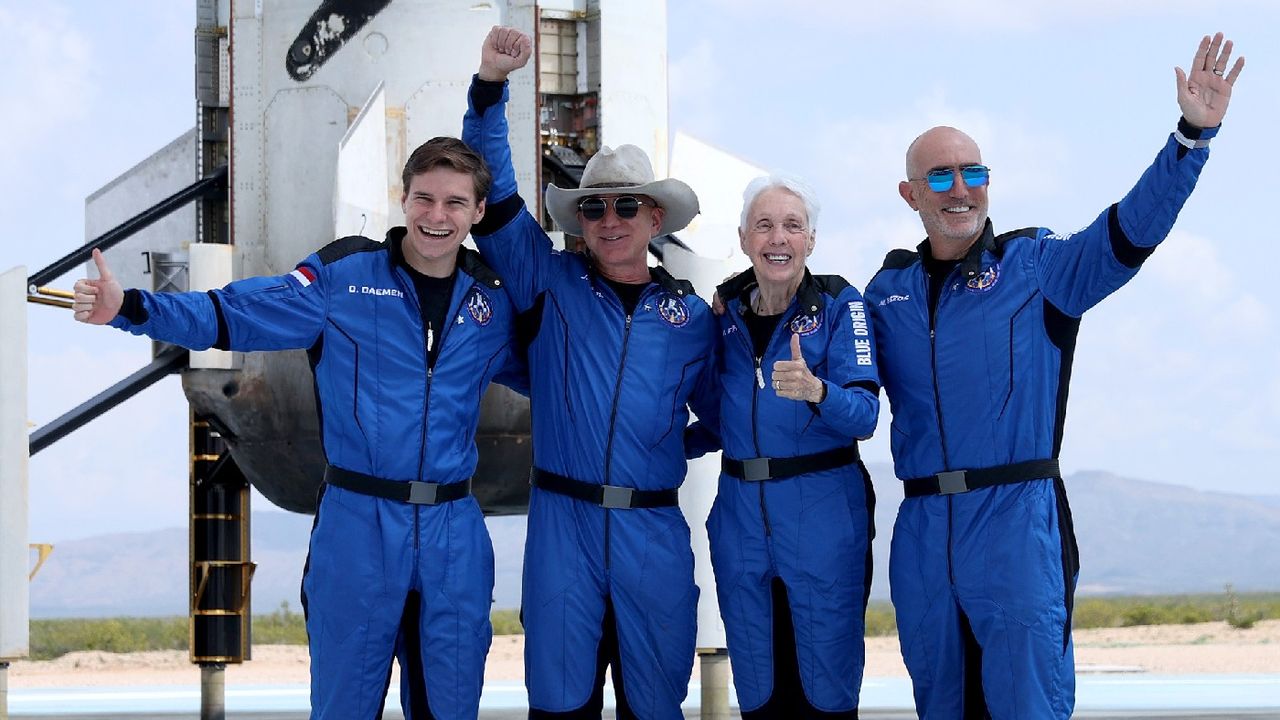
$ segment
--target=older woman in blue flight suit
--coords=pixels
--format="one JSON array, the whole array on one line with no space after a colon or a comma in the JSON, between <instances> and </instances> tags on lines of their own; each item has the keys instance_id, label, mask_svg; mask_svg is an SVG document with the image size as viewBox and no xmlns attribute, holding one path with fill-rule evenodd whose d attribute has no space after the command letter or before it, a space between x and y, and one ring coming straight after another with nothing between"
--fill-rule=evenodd
<instances>
[{"instance_id":1,"label":"older woman in blue flight suit","mask_svg":"<svg viewBox=\"0 0 1280 720\"><path fill-rule=\"evenodd\" d=\"M736 690L743 718L856 717L863 664L864 610L870 584L874 497L868 475L858 456L857 440L871 436L877 422L879 389L872 338L861 294L841 277L811 275L805 261L814 248L818 205L807 185L789 177L769 176L755 179L746 189L739 233L741 246L753 266L717 288L727 311L719 317L722 465L718 493L707 523L720 608L725 625Z\"/></svg>"}]
</instances>

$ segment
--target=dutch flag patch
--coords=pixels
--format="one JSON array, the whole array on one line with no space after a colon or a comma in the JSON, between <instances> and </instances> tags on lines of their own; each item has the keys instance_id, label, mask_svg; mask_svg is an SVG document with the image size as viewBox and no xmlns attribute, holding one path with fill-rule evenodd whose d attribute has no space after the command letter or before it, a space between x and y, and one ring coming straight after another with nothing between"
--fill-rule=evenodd
<instances>
[{"instance_id":1,"label":"dutch flag patch","mask_svg":"<svg viewBox=\"0 0 1280 720\"><path fill-rule=\"evenodd\" d=\"M304 288L309 286L315 280L315 274L311 269L305 266L299 266L290 273Z\"/></svg>"}]
</instances>

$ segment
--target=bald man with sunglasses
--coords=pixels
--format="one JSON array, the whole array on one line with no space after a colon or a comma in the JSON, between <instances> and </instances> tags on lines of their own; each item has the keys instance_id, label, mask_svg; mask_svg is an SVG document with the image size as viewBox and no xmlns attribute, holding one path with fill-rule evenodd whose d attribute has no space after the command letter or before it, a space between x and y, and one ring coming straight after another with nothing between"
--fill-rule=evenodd
<instances>
[{"instance_id":1,"label":"bald man with sunglasses","mask_svg":"<svg viewBox=\"0 0 1280 720\"><path fill-rule=\"evenodd\" d=\"M908 149L900 196L919 214L928 237L914 250L893 250L864 293L873 317L881 378L893 411L891 451L905 491L891 541L890 580L902 652L912 679L917 711L921 718L1069 718L1074 706L1074 665L1070 626L1079 561L1072 521L1058 464L1073 351L1082 313L1126 283L1167 234L1196 183L1243 66L1243 57L1227 70L1233 45L1219 34L1201 40L1188 73L1177 67L1177 98L1183 117L1134 188L1081 231L1063 236L1035 227L996 235L987 215L990 174L973 139L951 127L936 127L919 136Z\"/></svg>"}]
</instances>

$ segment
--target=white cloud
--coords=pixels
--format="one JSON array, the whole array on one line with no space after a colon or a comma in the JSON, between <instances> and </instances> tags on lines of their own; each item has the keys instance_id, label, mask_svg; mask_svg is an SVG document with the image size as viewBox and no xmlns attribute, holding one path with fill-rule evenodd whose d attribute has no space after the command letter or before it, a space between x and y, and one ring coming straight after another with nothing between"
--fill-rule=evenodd
<instances>
[{"instance_id":1,"label":"white cloud","mask_svg":"<svg viewBox=\"0 0 1280 720\"><path fill-rule=\"evenodd\" d=\"M1146 272L1139 276L1145 284L1158 285L1152 291L1161 297L1170 298L1167 318L1197 329L1197 334L1207 334L1218 346L1227 348L1253 345L1275 335L1274 316L1268 304L1259 297L1256 288L1242 281L1239 275L1239 268L1229 263L1220 250L1221 241L1175 229L1146 263Z\"/></svg>"},{"instance_id":2,"label":"white cloud","mask_svg":"<svg viewBox=\"0 0 1280 720\"><path fill-rule=\"evenodd\" d=\"M1038 126L1029 126L1018 117L1005 117L956 104L942 87L927 88L892 113L870 112L815 123L813 132L792 142L796 171L812 181L824 206L818 245L810 264L817 272L840 273L860 288L880 266L886 253L893 248L914 248L924 236L919 217L899 197L897 186L905 176L905 150L922 131L937 125L954 125L972 136L982 149L984 162L993 166L992 215L999 229L1016 227L999 218L1027 214L1017 209L1030 200L1058 196L1062 191L1062 182L1055 173L1044 173L1044 167L1059 167L1069 152L1061 136L1047 134Z\"/></svg>"},{"instance_id":3,"label":"white cloud","mask_svg":"<svg viewBox=\"0 0 1280 720\"><path fill-rule=\"evenodd\" d=\"M880 267L887 253L894 248L914 248L924 235L918 220L904 204L896 218L876 217L860 224L828 223L819 228L815 251L808 264L813 272L824 274L838 274L863 291L869 280Z\"/></svg>"},{"instance_id":4,"label":"white cloud","mask_svg":"<svg viewBox=\"0 0 1280 720\"><path fill-rule=\"evenodd\" d=\"M1224 265L1214 244L1207 238L1175 229L1146 264L1148 272L1168 286L1190 292L1203 301L1215 301L1226 297L1232 290L1231 271Z\"/></svg>"},{"instance_id":5,"label":"white cloud","mask_svg":"<svg viewBox=\"0 0 1280 720\"><path fill-rule=\"evenodd\" d=\"M840 205L860 212L909 212L897 194L897 185L905 176L905 153L909 144L926 129L941 125L956 127L972 137L981 149L984 162L993 168L992 195L992 217L1000 218L1000 208L1022 202L1027 198L1051 196L1061 191L1063 182L1056 173L1045 173L1044 168L1061 166L1069 152L1066 141L1059 135L1046 133L1043 125L1031 125L1016 117L1007 117L956 103L942 86L925 90L893 113L878 112L840 118L819 126L809 141L802 144L816 183L837 191Z\"/></svg>"},{"instance_id":6,"label":"white cloud","mask_svg":"<svg viewBox=\"0 0 1280 720\"><path fill-rule=\"evenodd\" d=\"M713 88L723 81L715 61L713 47L705 39L677 54L671 52L668 68L668 89L669 107L680 108L680 116L673 119L670 133L673 138L676 130L690 130L695 136L714 137L722 129L717 114L709 101L714 95Z\"/></svg>"},{"instance_id":7,"label":"white cloud","mask_svg":"<svg viewBox=\"0 0 1280 720\"><path fill-rule=\"evenodd\" d=\"M1138 476L1203 486L1210 477L1219 489L1273 492L1248 469L1280 446L1280 382L1274 379L1280 356L1275 318L1256 288L1243 283L1237 253L1221 253L1222 242L1176 229L1129 285L1085 316L1076 361L1076 381L1072 386L1072 406L1064 454L1085 466L1106 468Z\"/></svg>"},{"instance_id":8,"label":"white cloud","mask_svg":"<svg viewBox=\"0 0 1280 720\"><path fill-rule=\"evenodd\" d=\"M1199 21L1206 16L1206 3L1201 0L1077 0L1070 2L1055 0L989 0L977 3L956 3L949 0L901 0L891 3L854 2L831 2L827 0L796 0L784 4L771 0L712 0L727 15L758 17L762 26L770 25L770 16L785 16L790 22L825 28L845 26L851 29L883 28L917 30L927 27L940 27L957 31L957 43L964 43L963 32L986 33L1001 30L1044 30L1064 25L1088 23L1096 24L1155 15L1192 18ZM1273 10L1270 0L1237 0L1224 8L1237 12L1246 12L1251 8Z\"/></svg>"},{"instance_id":9,"label":"white cloud","mask_svg":"<svg viewBox=\"0 0 1280 720\"><path fill-rule=\"evenodd\" d=\"M92 81L91 44L68 19L68 10L53 3L17 4L0 8L0 67L6 68L5 112L0 114L0 137L11 139L20 138L22 142L8 144L6 152L0 155L0 175L7 175L19 165L18 160L23 154L38 152L41 145L56 140L61 129L68 122L81 119L100 91Z\"/></svg>"}]
</instances>

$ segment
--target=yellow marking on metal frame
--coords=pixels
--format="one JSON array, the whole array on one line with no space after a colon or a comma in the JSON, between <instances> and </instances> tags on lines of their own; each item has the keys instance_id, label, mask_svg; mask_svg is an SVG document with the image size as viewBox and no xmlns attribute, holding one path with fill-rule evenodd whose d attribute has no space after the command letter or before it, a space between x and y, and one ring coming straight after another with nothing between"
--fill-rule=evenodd
<instances>
[{"instance_id":1,"label":"yellow marking on metal frame","mask_svg":"<svg viewBox=\"0 0 1280 720\"><path fill-rule=\"evenodd\" d=\"M38 557L35 565L29 574L29 581L31 581L44 564L54 548L53 544L45 543L33 543L29 545L30 549L35 549L38 553Z\"/></svg>"},{"instance_id":2,"label":"yellow marking on metal frame","mask_svg":"<svg viewBox=\"0 0 1280 720\"><path fill-rule=\"evenodd\" d=\"M63 308L70 309L73 307L73 303L69 301L42 297L41 296L27 295L27 301L31 303Z\"/></svg>"},{"instance_id":3,"label":"yellow marking on metal frame","mask_svg":"<svg viewBox=\"0 0 1280 720\"><path fill-rule=\"evenodd\" d=\"M241 595L236 609L224 612L228 614L242 614L247 604L250 590L251 580L256 571L256 564L252 562L236 561L197 561L192 564L197 573L197 586L193 592L192 605L193 613L200 614L223 614L199 609L200 602L205 593L212 568L223 567L239 566L241 571Z\"/></svg>"}]
</instances>

